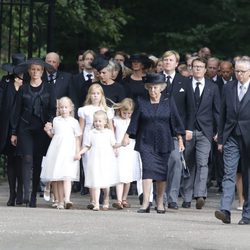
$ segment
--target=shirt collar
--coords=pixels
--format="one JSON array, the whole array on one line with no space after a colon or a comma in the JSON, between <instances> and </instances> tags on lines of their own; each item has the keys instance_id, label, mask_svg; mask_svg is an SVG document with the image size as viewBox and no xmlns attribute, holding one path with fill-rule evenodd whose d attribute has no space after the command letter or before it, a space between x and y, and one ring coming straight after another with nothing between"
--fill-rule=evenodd
<instances>
[{"instance_id":1,"label":"shirt collar","mask_svg":"<svg viewBox=\"0 0 250 250\"><path fill-rule=\"evenodd\" d=\"M170 79L171 84L176 74L175 70L172 74L168 74L164 71L163 70L163 75L164 73L166 80L168 75L169 76L172 77Z\"/></svg>"}]
</instances>

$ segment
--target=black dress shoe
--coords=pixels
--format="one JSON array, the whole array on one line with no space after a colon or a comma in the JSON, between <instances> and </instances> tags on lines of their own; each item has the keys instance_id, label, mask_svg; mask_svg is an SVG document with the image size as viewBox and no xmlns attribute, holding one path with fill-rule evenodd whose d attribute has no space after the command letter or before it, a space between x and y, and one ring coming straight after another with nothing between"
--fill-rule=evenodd
<instances>
[{"instance_id":1,"label":"black dress shoe","mask_svg":"<svg viewBox=\"0 0 250 250\"><path fill-rule=\"evenodd\" d=\"M36 197L32 196L31 197L29 204L29 207L34 208L38 205L36 205L37 200Z\"/></svg>"},{"instance_id":2,"label":"black dress shoe","mask_svg":"<svg viewBox=\"0 0 250 250\"><path fill-rule=\"evenodd\" d=\"M191 202L185 202L185 200L182 204L182 208L190 208L191 206Z\"/></svg>"},{"instance_id":3,"label":"black dress shoe","mask_svg":"<svg viewBox=\"0 0 250 250\"><path fill-rule=\"evenodd\" d=\"M215 217L220 220L224 223L226 224L230 224L231 223L231 219L230 212L226 210L218 210L216 211L215 212Z\"/></svg>"},{"instance_id":4,"label":"black dress shoe","mask_svg":"<svg viewBox=\"0 0 250 250\"><path fill-rule=\"evenodd\" d=\"M202 197L198 197L196 200L196 209L202 209L203 205L204 207L205 201L203 197Z\"/></svg>"},{"instance_id":5,"label":"black dress shoe","mask_svg":"<svg viewBox=\"0 0 250 250\"><path fill-rule=\"evenodd\" d=\"M250 219L244 217L237 223L240 225L249 225L250 223Z\"/></svg>"},{"instance_id":6,"label":"black dress shoe","mask_svg":"<svg viewBox=\"0 0 250 250\"><path fill-rule=\"evenodd\" d=\"M177 210L178 208L178 206L176 202L170 202L172 203L168 203L168 207L169 209L173 209Z\"/></svg>"},{"instance_id":7,"label":"black dress shoe","mask_svg":"<svg viewBox=\"0 0 250 250\"><path fill-rule=\"evenodd\" d=\"M9 199L7 203L7 206L15 206L16 196L17 195L10 195Z\"/></svg>"},{"instance_id":8,"label":"black dress shoe","mask_svg":"<svg viewBox=\"0 0 250 250\"><path fill-rule=\"evenodd\" d=\"M145 209L141 208L138 210L137 209L137 213L150 213L150 206L149 206Z\"/></svg>"}]
</instances>

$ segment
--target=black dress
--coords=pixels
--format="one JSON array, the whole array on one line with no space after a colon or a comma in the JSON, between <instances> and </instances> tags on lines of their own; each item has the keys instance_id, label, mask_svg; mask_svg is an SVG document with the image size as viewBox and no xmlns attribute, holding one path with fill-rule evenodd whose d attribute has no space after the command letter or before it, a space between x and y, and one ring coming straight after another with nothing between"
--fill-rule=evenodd
<instances>
[{"instance_id":1,"label":"black dress","mask_svg":"<svg viewBox=\"0 0 250 250\"><path fill-rule=\"evenodd\" d=\"M143 97L138 98L137 104L134 112L131 118L131 121L127 131L130 137L136 139L135 149L140 153L142 161L142 179L150 179L162 181L166 181L168 169L168 160L170 153L174 148L174 145L172 137L177 134L185 135L185 130L177 110L175 103L173 99L162 95L159 104L151 104L149 97L141 98Z\"/></svg>"}]
</instances>

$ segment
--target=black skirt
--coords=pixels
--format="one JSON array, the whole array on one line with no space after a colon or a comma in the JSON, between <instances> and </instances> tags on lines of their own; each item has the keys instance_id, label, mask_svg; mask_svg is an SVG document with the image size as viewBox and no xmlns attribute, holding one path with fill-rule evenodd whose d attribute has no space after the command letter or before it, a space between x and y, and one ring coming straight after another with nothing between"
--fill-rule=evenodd
<instances>
[{"instance_id":1,"label":"black skirt","mask_svg":"<svg viewBox=\"0 0 250 250\"><path fill-rule=\"evenodd\" d=\"M165 181L167 180L168 166L168 161L170 154L171 153L163 153L149 152L143 151L145 152L140 152L142 163L142 179L152 179L158 181Z\"/></svg>"}]
</instances>

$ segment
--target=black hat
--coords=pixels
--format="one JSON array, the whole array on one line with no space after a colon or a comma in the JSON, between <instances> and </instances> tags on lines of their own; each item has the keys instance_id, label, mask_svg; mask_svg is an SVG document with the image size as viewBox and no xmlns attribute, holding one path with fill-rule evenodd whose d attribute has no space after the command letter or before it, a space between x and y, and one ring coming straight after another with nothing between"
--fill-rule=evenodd
<instances>
[{"instance_id":1,"label":"black hat","mask_svg":"<svg viewBox=\"0 0 250 250\"><path fill-rule=\"evenodd\" d=\"M100 71L104 68L108 66L109 62L108 60L103 58L104 57L98 57L96 58L95 58L91 64L91 66L97 70L98 71Z\"/></svg>"},{"instance_id":2,"label":"black hat","mask_svg":"<svg viewBox=\"0 0 250 250\"><path fill-rule=\"evenodd\" d=\"M9 72L11 74L15 73L14 72L14 68L18 65L24 62L25 62L26 58L26 56L24 54L18 53L17 54L13 54L12 57L12 62L11 64L9 63L2 64L1 67L3 70ZM20 71L15 74L20 74L24 72L22 71Z\"/></svg>"},{"instance_id":3,"label":"black hat","mask_svg":"<svg viewBox=\"0 0 250 250\"><path fill-rule=\"evenodd\" d=\"M165 83L165 76L163 74L155 73L151 73L147 74L145 75L147 76L143 77L143 81L146 85L147 83L150 84L160 84Z\"/></svg>"},{"instance_id":4,"label":"black hat","mask_svg":"<svg viewBox=\"0 0 250 250\"><path fill-rule=\"evenodd\" d=\"M125 66L129 67L127 68L132 68L132 62L136 62L135 61L142 63L144 67L144 69L148 69L149 68L153 65L153 61L150 59L149 59L147 55L143 54L133 54L133 56L132 54L126 63L125 61Z\"/></svg>"},{"instance_id":5,"label":"black hat","mask_svg":"<svg viewBox=\"0 0 250 250\"><path fill-rule=\"evenodd\" d=\"M28 71L28 67L33 64L42 66L47 71L51 73L54 73L56 71L54 67L51 65L42 60L43 59L37 58L32 58L30 59L29 59L25 62L20 64L16 67L14 69L14 73L17 74L17 72L22 70L22 72L26 72Z\"/></svg>"}]
</instances>

